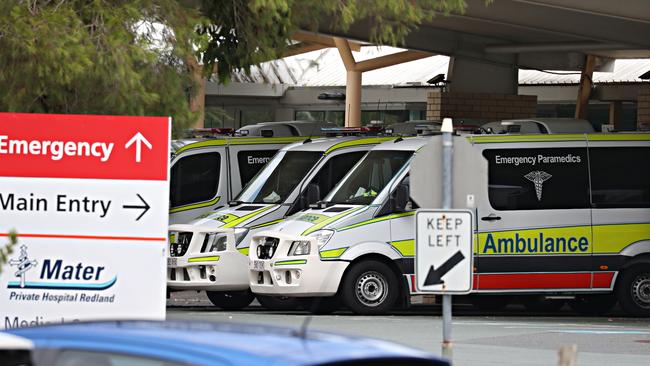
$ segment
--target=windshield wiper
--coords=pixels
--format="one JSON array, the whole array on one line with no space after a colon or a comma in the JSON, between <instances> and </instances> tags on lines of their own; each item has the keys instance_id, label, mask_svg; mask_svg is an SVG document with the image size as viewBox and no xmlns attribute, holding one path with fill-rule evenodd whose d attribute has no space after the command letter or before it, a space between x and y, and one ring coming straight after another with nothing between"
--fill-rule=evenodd
<instances>
[{"instance_id":1,"label":"windshield wiper","mask_svg":"<svg viewBox=\"0 0 650 366\"><path fill-rule=\"evenodd\" d=\"M245 202L241 201L242 200L231 200L233 201L229 201L228 204L231 207L239 205Z\"/></svg>"}]
</instances>

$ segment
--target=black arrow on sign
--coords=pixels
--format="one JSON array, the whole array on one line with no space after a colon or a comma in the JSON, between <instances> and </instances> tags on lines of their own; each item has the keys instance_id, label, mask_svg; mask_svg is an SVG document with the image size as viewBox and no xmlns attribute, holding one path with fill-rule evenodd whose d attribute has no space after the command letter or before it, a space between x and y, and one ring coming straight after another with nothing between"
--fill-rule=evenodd
<instances>
[{"instance_id":1,"label":"black arrow on sign","mask_svg":"<svg viewBox=\"0 0 650 366\"><path fill-rule=\"evenodd\" d=\"M441 265L435 270L433 265L431 266L424 283L425 286L443 284L444 282L441 278L447 273L465 258L461 251L458 251L450 258Z\"/></svg>"},{"instance_id":2,"label":"black arrow on sign","mask_svg":"<svg viewBox=\"0 0 650 366\"><path fill-rule=\"evenodd\" d=\"M143 209L143 212L137 217L135 221L138 221L150 208L150 207L146 201L138 194L136 194L140 200L141 200L144 205L140 206L136 205L123 205L124 210L125 209Z\"/></svg>"}]
</instances>

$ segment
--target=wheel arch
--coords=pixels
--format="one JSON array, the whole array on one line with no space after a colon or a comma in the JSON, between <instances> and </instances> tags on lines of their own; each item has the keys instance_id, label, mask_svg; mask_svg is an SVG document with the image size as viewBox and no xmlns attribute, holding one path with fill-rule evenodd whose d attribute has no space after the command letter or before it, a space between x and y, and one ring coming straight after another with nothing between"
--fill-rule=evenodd
<instances>
[{"instance_id":1,"label":"wheel arch","mask_svg":"<svg viewBox=\"0 0 650 366\"><path fill-rule=\"evenodd\" d=\"M645 240L641 240L633 243L625 247L620 253L622 255L628 257L636 257L646 255L650 255L650 239Z\"/></svg>"},{"instance_id":2,"label":"wheel arch","mask_svg":"<svg viewBox=\"0 0 650 366\"><path fill-rule=\"evenodd\" d=\"M645 264L649 266L650 266L650 252L646 252L648 253L641 253L634 256L628 257L627 256L625 260L621 267L621 271L624 271L626 269L639 264Z\"/></svg>"},{"instance_id":3,"label":"wheel arch","mask_svg":"<svg viewBox=\"0 0 650 366\"><path fill-rule=\"evenodd\" d=\"M354 258L346 268L343 274L342 279L339 284L339 288L338 293L340 290L340 286L345 282L344 280L352 267L356 264L365 261L377 261L386 264L391 269L399 284L399 290L397 306L400 307L406 307L410 302L410 293L407 279L402 272L398 264L395 262L397 258L391 258L381 253L367 253Z\"/></svg>"}]
</instances>

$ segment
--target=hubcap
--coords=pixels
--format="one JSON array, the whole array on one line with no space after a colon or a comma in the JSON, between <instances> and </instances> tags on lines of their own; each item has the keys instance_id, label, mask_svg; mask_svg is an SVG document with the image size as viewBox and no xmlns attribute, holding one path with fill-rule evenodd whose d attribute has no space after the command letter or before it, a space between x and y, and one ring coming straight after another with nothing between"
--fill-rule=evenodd
<instances>
[{"instance_id":1,"label":"hubcap","mask_svg":"<svg viewBox=\"0 0 650 366\"><path fill-rule=\"evenodd\" d=\"M650 274L645 273L636 277L632 285L632 296L635 303L639 306L643 308L650 308Z\"/></svg>"},{"instance_id":2,"label":"hubcap","mask_svg":"<svg viewBox=\"0 0 650 366\"><path fill-rule=\"evenodd\" d=\"M387 296L387 292L388 288L386 280L381 274L371 271L372 272L367 272L360 276L356 284L356 297L364 305L372 307L378 306L383 303Z\"/></svg>"}]
</instances>

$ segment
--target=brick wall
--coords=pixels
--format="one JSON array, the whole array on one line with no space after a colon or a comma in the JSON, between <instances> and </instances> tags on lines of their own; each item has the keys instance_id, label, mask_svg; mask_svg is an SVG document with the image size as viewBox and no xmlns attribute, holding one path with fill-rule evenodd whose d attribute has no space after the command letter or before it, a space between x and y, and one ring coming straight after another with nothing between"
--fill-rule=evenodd
<instances>
[{"instance_id":1,"label":"brick wall","mask_svg":"<svg viewBox=\"0 0 650 366\"><path fill-rule=\"evenodd\" d=\"M650 87L646 87L640 91L637 100L637 129L641 131L650 131Z\"/></svg>"},{"instance_id":2,"label":"brick wall","mask_svg":"<svg viewBox=\"0 0 650 366\"><path fill-rule=\"evenodd\" d=\"M484 93L474 93L430 92L427 96L427 120L439 120L445 117L450 117L455 119L462 118L489 121L518 118L530 118L536 116L537 96L525 95L511 95Z\"/></svg>"}]
</instances>

